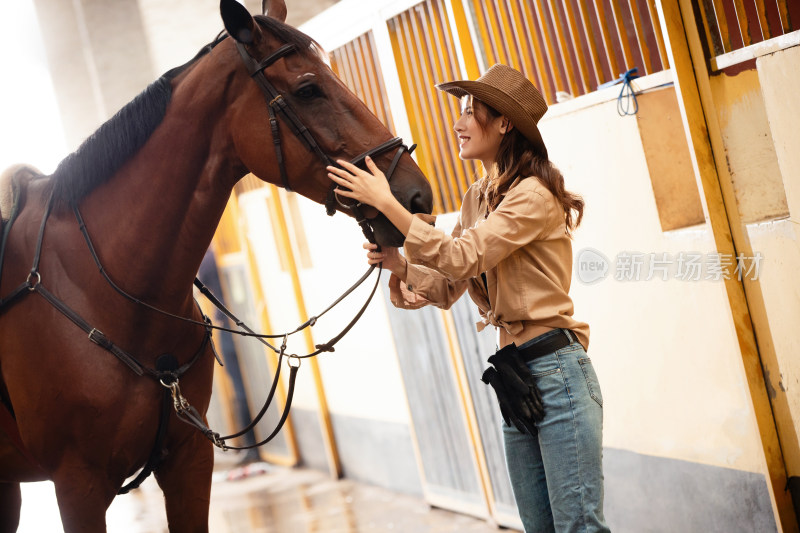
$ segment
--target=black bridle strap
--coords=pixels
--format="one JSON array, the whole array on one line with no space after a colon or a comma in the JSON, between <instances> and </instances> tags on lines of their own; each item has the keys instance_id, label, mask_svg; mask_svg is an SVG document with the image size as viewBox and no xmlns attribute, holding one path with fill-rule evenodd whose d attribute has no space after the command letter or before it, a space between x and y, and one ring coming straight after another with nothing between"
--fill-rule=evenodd
<instances>
[{"instance_id":1,"label":"black bridle strap","mask_svg":"<svg viewBox=\"0 0 800 533\"><path fill-rule=\"evenodd\" d=\"M282 185L286 190L292 191L289 181L282 152L280 134L276 113L282 114L293 133L327 166L340 166L322 150L310 131L288 104L282 95L265 76L264 70L280 59L297 50L293 44L283 45L263 60L259 62L252 58L243 44L237 41L235 44L250 75L259 85L268 104L270 127ZM400 147L385 175L389 181L404 151L413 152L413 148L407 148L399 137L395 137L369 150L350 160L350 163L357 166L363 164L366 157L375 157L385 152ZM329 189L325 202L326 212L330 216L336 213L336 202L350 210L368 241L374 243L375 241L371 226L358 208L359 204L347 205L338 202L336 195L337 184L333 183Z\"/></svg>"},{"instance_id":2,"label":"black bridle strap","mask_svg":"<svg viewBox=\"0 0 800 533\"><path fill-rule=\"evenodd\" d=\"M366 157L373 157L377 155L402 146L403 144L401 137L395 137L357 156L350 161L350 164L357 166L364 164ZM386 174L390 174L393 169L391 169Z\"/></svg>"},{"instance_id":3,"label":"black bridle strap","mask_svg":"<svg viewBox=\"0 0 800 533\"><path fill-rule=\"evenodd\" d=\"M276 113L282 113L293 132L308 148L327 164L335 164L321 149L311 133L286 103L279 91L271 84L264 74L263 71L278 60L295 51L295 46L291 44L283 45L262 61L256 62L249 54L243 44L236 42L236 46L250 75L262 90L268 107L271 132L283 188L292 191L288 178L282 153L280 133Z\"/></svg>"}]
</instances>

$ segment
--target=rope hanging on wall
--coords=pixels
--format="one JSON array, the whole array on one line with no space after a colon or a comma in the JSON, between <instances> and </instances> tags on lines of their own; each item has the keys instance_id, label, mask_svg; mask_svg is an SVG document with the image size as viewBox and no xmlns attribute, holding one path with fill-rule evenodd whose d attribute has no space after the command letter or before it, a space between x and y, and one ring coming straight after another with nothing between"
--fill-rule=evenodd
<instances>
[{"instance_id":1,"label":"rope hanging on wall","mask_svg":"<svg viewBox=\"0 0 800 533\"><path fill-rule=\"evenodd\" d=\"M622 83L622 87L617 100L617 111L620 116L633 115L638 113L638 102L636 97L636 93L630 81L639 77L636 73L639 70L635 67L623 73L616 79L602 84L598 86L598 90L613 86Z\"/></svg>"}]
</instances>

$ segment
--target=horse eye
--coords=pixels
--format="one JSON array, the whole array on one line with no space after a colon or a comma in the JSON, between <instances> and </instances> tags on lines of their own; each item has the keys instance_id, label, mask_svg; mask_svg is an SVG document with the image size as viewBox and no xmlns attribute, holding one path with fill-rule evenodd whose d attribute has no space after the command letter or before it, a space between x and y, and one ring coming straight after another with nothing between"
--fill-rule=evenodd
<instances>
[{"instance_id":1,"label":"horse eye","mask_svg":"<svg viewBox=\"0 0 800 533\"><path fill-rule=\"evenodd\" d=\"M317 86L313 84L305 84L297 89L295 92L295 95L300 98L307 99L311 99L316 97L321 96L321 92Z\"/></svg>"}]
</instances>

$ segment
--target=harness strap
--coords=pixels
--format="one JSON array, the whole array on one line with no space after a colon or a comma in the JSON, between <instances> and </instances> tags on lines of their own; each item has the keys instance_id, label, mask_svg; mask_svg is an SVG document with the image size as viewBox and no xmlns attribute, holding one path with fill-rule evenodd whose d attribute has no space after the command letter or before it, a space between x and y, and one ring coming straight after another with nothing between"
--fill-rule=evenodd
<instances>
[{"instance_id":1,"label":"harness strap","mask_svg":"<svg viewBox=\"0 0 800 533\"><path fill-rule=\"evenodd\" d=\"M290 186L282 152L278 121L273 107L268 105L270 127L273 139L273 144L275 149L276 157L283 186L288 191L292 191Z\"/></svg>"},{"instance_id":2,"label":"harness strap","mask_svg":"<svg viewBox=\"0 0 800 533\"><path fill-rule=\"evenodd\" d=\"M255 444L248 446L243 446L239 447L233 446L225 446L226 449L243 450L259 447L269 442L279 433L288 417L289 412L292 402L295 385L296 377L299 366L290 366L289 384L287 390L287 397L283 412L278 423L270 435L269 435L263 440Z\"/></svg>"},{"instance_id":3,"label":"harness strap","mask_svg":"<svg viewBox=\"0 0 800 533\"><path fill-rule=\"evenodd\" d=\"M31 290L38 293L56 309L86 333L87 333L90 340L115 356L126 365L135 373L141 377L144 373L144 367L135 358L108 339L103 333L89 324L79 315L46 289L39 282Z\"/></svg>"},{"instance_id":4,"label":"harness strap","mask_svg":"<svg viewBox=\"0 0 800 533\"><path fill-rule=\"evenodd\" d=\"M316 345L317 351L316 353L305 356L297 356L301 358L306 358L321 352L334 351L334 345L351 330L366 310L371 300L377 289L382 271L382 265L377 268L379 268L379 274L370 294L365 303L346 327L335 337L326 343Z\"/></svg>"},{"instance_id":5,"label":"harness strap","mask_svg":"<svg viewBox=\"0 0 800 533\"><path fill-rule=\"evenodd\" d=\"M0 299L0 311L4 307L9 304L19 296L25 293L30 290L30 285L27 281L20 285L5 298Z\"/></svg>"},{"instance_id":6,"label":"harness strap","mask_svg":"<svg viewBox=\"0 0 800 533\"><path fill-rule=\"evenodd\" d=\"M141 484L155 469L162 460L162 449L168 426L170 407L170 389L163 388L159 414L159 420L155 442L147 461L137 476L130 482L119 489L118 494L121 495L126 494L132 490L138 488ZM171 354L164 354L157 359L156 364L157 371L162 372L173 372L177 370L177 359Z\"/></svg>"},{"instance_id":7,"label":"harness strap","mask_svg":"<svg viewBox=\"0 0 800 533\"><path fill-rule=\"evenodd\" d=\"M270 406L278 384L280 376L283 357L283 353L281 353L278 359L276 371L274 375L272 384L268 396L259 412L253 420L248 425L237 432L223 437L222 440L232 439L243 435L255 427L267 411Z\"/></svg>"}]
</instances>

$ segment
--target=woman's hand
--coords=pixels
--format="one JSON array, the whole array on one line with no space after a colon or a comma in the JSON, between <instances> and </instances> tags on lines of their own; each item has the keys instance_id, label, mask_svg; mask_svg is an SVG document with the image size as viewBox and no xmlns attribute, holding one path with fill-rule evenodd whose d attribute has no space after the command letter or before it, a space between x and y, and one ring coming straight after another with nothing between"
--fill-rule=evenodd
<instances>
[{"instance_id":1,"label":"woman's hand","mask_svg":"<svg viewBox=\"0 0 800 533\"><path fill-rule=\"evenodd\" d=\"M377 251L377 245L367 242L363 244L363 248L368 250L367 256L368 264L372 265L382 263L384 268L390 271L402 279L405 279L406 262L405 258L400 254L398 248L390 247L382 247L382 251Z\"/></svg>"},{"instance_id":2,"label":"woman's hand","mask_svg":"<svg viewBox=\"0 0 800 533\"><path fill-rule=\"evenodd\" d=\"M340 160L336 162L344 168L328 166L328 177L340 186L350 190L337 189L336 194L357 200L359 202L373 206L380 211L384 211L395 199L391 192L389 184L384 174L375 164L370 157L366 157L365 162L369 172L364 171L346 161Z\"/></svg>"}]
</instances>

